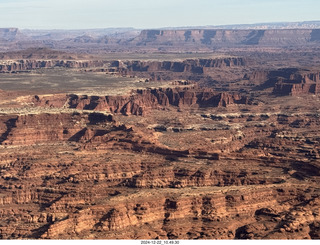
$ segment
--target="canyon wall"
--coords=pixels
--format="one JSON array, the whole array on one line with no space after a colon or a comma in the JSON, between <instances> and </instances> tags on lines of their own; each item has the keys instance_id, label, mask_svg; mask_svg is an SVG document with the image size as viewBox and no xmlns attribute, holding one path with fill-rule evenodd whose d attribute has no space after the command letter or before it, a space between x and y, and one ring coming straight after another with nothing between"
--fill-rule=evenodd
<instances>
[{"instance_id":1,"label":"canyon wall","mask_svg":"<svg viewBox=\"0 0 320 245\"><path fill-rule=\"evenodd\" d=\"M250 45L271 46L302 45L314 43L318 43L320 40L317 29L294 29L262 30L230 30L208 29L192 29L188 30L145 30L141 31L140 35L133 40L138 45L164 45L168 46L179 45L204 45L224 47L227 46L237 46Z\"/></svg>"},{"instance_id":2,"label":"canyon wall","mask_svg":"<svg viewBox=\"0 0 320 245\"><path fill-rule=\"evenodd\" d=\"M282 77L278 78L276 83L274 87L274 92L275 94L296 96L306 94L319 94L320 90L320 73L318 72L305 71L301 71L299 72L291 73L289 77Z\"/></svg>"},{"instance_id":3,"label":"canyon wall","mask_svg":"<svg viewBox=\"0 0 320 245\"><path fill-rule=\"evenodd\" d=\"M105 111L113 113L120 113L126 115L144 115L153 109L169 108L169 107L173 106L181 108L194 108L225 107L234 104L249 104L250 100L246 97L236 93L216 92L211 89L207 89L203 90L198 88L192 87L178 88L135 90L130 96L89 96L85 95L49 96L34 96L31 101L35 106L57 108L65 107L83 110L88 110Z\"/></svg>"},{"instance_id":4,"label":"canyon wall","mask_svg":"<svg viewBox=\"0 0 320 245\"><path fill-rule=\"evenodd\" d=\"M112 74L118 74L122 76L138 77L146 79L150 81L186 80L198 81L202 79L230 81L241 77L240 72L236 73L232 73L233 70L247 69L252 63L252 59L245 57L235 57L222 55L223 57L197 59L197 58L181 60L162 61L160 60L144 60L140 61L136 60L116 60L109 62L105 71L106 71Z\"/></svg>"},{"instance_id":5,"label":"canyon wall","mask_svg":"<svg viewBox=\"0 0 320 245\"><path fill-rule=\"evenodd\" d=\"M64 60L24 60L10 61L6 60L8 61L2 61L0 64L0 73L3 72L9 72L26 71L34 69L45 68L61 67L70 68L82 68L95 67L102 66L104 62L100 61L86 61Z\"/></svg>"},{"instance_id":6,"label":"canyon wall","mask_svg":"<svg viewBox=\"0 0 320 245\"><path fill-rule=\"evenodd\" d=\"M152 50L163 51L183 51L187 52L202 51L207 51L213 48L236 47L250 47L254 46L261 47L300 47L303 45L312 46L317 46L320 40L319 29L247 29L243 30L239 29L209 29L205 28L199 29L152 30L129 30L117 33L104 33L100 30L75 31L71 34L63 31L41 32L37 35L32 34L34 31L26 30L19 31L17 28L2 28L0 31L0 42L2 45L0 51L22 50L27 48L38 47L43 47L67 51L75 51L83 53L100 53L104 50L110 52L119 52L132 50L141 51L148 51Z\"/></svg>"},{"instance_id":7,"label":"canyon wall","mask_svg":"<svg viewBox=\"0 0 320 245\"><path fill-rule=\"evenodd\" d=\"M99 67L104 71L115 72L121 75L133 75L139 72L152 73L174 72L192 74L206 74L212 71L216 68L221 68L244 67L250 64L250 60L240 57L225 57L227 58L204 59L190 59L182 61L124 61L116 60L112 61L92 60L75 60L53 59L20 59L16 60L8 59L0 62L0 72L8 72L25 71L34 69L59 67L70 68L92 68ZM63 53L53 52L51 56L63 56ZM13 52L10 56L18 55ZM42 50L36 52L40 55ZM5 58L6 54L2 56Z\"/></svg>"},{"instance_id":8,"label":"canyon wall","mask_svg":"<svg viewBox=\"0 0 320 245\"><path fill-rule=\"evenodd\" d=\"M304 152L300 152L290 162L290 155L285 160L275 156L280 147L290 147L295 150L302 141L283 139L288 141L285 145L273 144L281 136L274 133L270 136L274 128L264 128L265 138L258 137L239 152L215 154L211 152L200 152L192 146L187 150L179 150L161 145L156 134L120 124L110 115L99 113L52 113L0 116L1 148L0 157L1 161L0 196L0 238L5 239L202 239L313 239L319 238L319 196L317 184L312 182L318 179L320 168L316 162L303 162L301 157L305 157ZM269 158L264 155L254 154L246 155L247 150L267 150L274 154ZM287 125L298 118L292 116L286 121L275 115L279 123ZM308 119L313 119L318 127L320 119L309 115ZM238 122L244 122L250 117L238 116ZM255 121L272 119L256 115ZM310 183L306 184L298 178L310 178ZM217 119L216 115L212 115L213 123ZM305 128L315 127L309 123ZM249 137L247 130L244 137ZM227 117L218 120L229 120Z\"/></svg>"},{"instance_id":9,"label":"canyon wall","mask_svg":"<svg viewBox=\"0 0 320 245\"><path fill-rule=\"evenodd\" d=\"M133 72L165 72L163 71L172 72L185 72L190 73L203 74L211 68L218 68L235 67L240 66L240 67L248 65L249 63L248 59L243 58L239 57L230 57L226 58L206 59L190 59L182 61L122 61L116 61L112 62L110 66L118 69L121 74L129 74Z\"/></svg>"},{"instance_id":10,"label":"canyon wall","mask_svg":"<svg viewBox=\"0 0 320 245\"><path fill-rule=\"evenodd\" d=\"M301 69L293 68L284 68L282 69L267 71L254 71L253 73L244 75L244 78L252 82L259 84L261 84L257 86L258 89L273 88L273 94L283 96L288 95L295 96L311 94L319 94L320 90L320 72L316 70Z\"/></svg>"}]
</instances>

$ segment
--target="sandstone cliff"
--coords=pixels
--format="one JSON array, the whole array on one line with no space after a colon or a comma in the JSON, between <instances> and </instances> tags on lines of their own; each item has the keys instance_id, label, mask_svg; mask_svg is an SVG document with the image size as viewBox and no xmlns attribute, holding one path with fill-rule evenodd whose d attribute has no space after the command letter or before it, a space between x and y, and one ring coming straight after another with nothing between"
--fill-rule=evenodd
<instances>
[{"instance_id":1,"label":"sandstone cliff","mask_svg":"<svg viewBox=\"0 0 320 245\"><path fill-rule=\"evenodd\" d=\"M253 73L245 75L243 78L260 85L257 86L258 89L273 88L273 93L276 95L290 95L294 96L310 94L319 94L320 90L319 86L320 80L320 72L316 70L301 69L293 68L285 68L281 69L268 71L254 71Z\"/></svg>"},{"instance_id":2,"label":"sandstone cliff","mask_svg":"<svg viewBox=\"0 0 320 245\"><path fill-rule=\"evenodd\" d=\"M1 126L2 134L0 138L0 144L5 145L26 145L65 141L69 139L78 132L83 129L83 123L91 124L94 119L97 122L105 122L112 121L112 117L108 117L101 114L94 114L96 113L81 116L80 114L69 114L63 113L61 114L35 114L15 116L10 118L5 118Z\"/></svg>"},{"instance_id":3,"label":"sandstone cliff","mask_svg":"<svg viewBox=\"0 0 320 245\"><path fill-rule=\"evenodd\" d=\"M193 29L189 30L143 30L141 33L134 41L138 45L162 45L166 46L181 45L205 45L222 47L227 46L258 45L261 46L275 46L298 45L320 42L318 31L319 30L307 29L289 29L267 30L230 30L208 29Z\"/></svg>"},{"instance_id":4,"label":"sandstone cliff","mask_svg":"<svg viewBox=\"0 0 320 245\"><path fill-rule=\"evenodd\" d=\"M48 107L65 107L83 110L88 110L105 111L113 113L120 113L126 115L144 115L153 109L163 109L173 106L181 108L190 108L223 107L234 104L249 104L250 102L248 98L236 93L215 92L209 88L204 90L194 87L189 87L181 88L165 88L140 90L134 91L130 96L94 96L80 95L54 96L37 96L33 97L31 101L35 106Z\"/></svg>"},{"instance_id":5,"label":"sandstone cliff","mask_svg":"<svg viewBox=\"0 0 320 245\"><path fill-rule=\"evenodd\" d=\"M320 82L320 73L318 72L306 71L296 71L298 72L291 73L289 77L282 77L278 78L276 83L274 87L274 92L275 94L286 95L290 95L294 96L306 94L319 94L320 90L319 84Z\"/></svg>"},{"instance_id":6,"label":"sandstone cliff","mask_svg":"<svg viewBox=\"0 0 320 245\"><path fill-rule=\"evenodd\" d=\"M213 80L220 79L233 80L235 75L228 71L240 69L246 69L252 62L251 58L237 57L230 57L226 56L219 58L190 59L166 61L156 60L147 60L143 61L137 60L117 60L111 61L108 65L107 71L112 74L118 74L124 76L130 76L141 77L153 81L180 80L188 80L199 81L199 79L204 79L209 77Z\"/></svg>"},{"instance_id":7,"label":"sandstone cliff","mask_svg":"<svg viewBox=\"0 0 320 245\"><path fill-rule=\"evenodd\" d=\"M247 59L238 57L228 57L230 58L194 59L190 59L182 61L137 61L115 62L111 63L111 67L115 67L118 68L121 74L126 74L132 72L162 72L166 71L171 72L183 72L201 74L205 74L207 69L214 68L221 68L230 67L245 66L249 63Z\"/></svg>"},{"instance_id":8,"label":"sandstone cliff","mask_svg":"<svg viewBox=\"0 0 320 245\"><path fill-rule=\"evenodd\" d=\"M184 113L181 120L197 122L209 121L209 125L217 128L196 131L195 126L179 132L158 132L146 127L150 118L115 116L103 113L83 111L69 108L70 112L52 113L0 114L0 170L1 174L0 183L0 235L2 239L218 239L319 239L319 190L318 186L320 167L318 162L320 150L318 128L320 124L319 116L307 112L303 115L239 113L218 115L216 111L206 115ZM156 90L143 90L145 103L162 98L161 106L179 102L189 105L201 99L198 103L211 106L212 91L202 91L201 96L192 89ZM69 101L66 96L51 103L48 97L39 96L33 100L49 108L64 105L61 101ZM128 121L137 119L140 123L135 126L119 123L120 117ZM175 114L165 119L166 125L176 122ZM219 141L219 137L226 136L227 132L231 135L230 140ZM78 105L79 97L72 96L74 106ZM295 133L291 130L296 127L300 129ZM167 97L161 97L163 92Z\"/></svg>"}]
</instances>

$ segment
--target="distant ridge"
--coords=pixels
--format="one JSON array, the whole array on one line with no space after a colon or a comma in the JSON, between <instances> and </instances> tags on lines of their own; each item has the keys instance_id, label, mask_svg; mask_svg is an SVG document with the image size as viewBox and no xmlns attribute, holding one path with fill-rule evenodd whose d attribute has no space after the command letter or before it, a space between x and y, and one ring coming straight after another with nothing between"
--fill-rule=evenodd
<instances>
[{"instance_id":1,"label":"distant ridge","mask_svg":"<svg viewBox=\"0 0 320 245\"><path fill-rule=\"evenodd\" d=\"M245 29L243 30L250 29L266 29L264 30L273 29L319 29L320 27L320 20L314 20L314 21L292 22L275 22L265 23L243 24L239 24L221 25L217 25L197 26L193 26L175 27L153 28L151 29L160 29L160 30L164 29L168 30L189 29Z\"/></svg>"},{"instance_id":2,"label":"distant ridge","mask_svg":"<svg viewBox=\"0 0 320 245\"><path fill-rule=\"evenodd\" d=\"M117 28L70 30L32 30L13 28L0 28L0 52L5 52L19 50L23 50L29 48L46 48L69 52L80 52L84 54L100 53L102 49L107 52L112 52L122 50L152 50L165 51L172 50L184 52L190 52L202 50L209 50L222 48L259 46L264 47L298 47L305 46L320 47L320 21L306 21L304 22L287 22L237 25L189 27L173 27L157 29L141 30L130 28Z\"/></svg>"},{"instance_id":3,"label":"distant ridge","mask_svg":"<svg viewBox=\"0 0 320 245\"><path fill-rule=\"evenodd\" d=\"M143 30L139 36L133 39L131 43L140 46L175 46L180 47L187 46L192 47L204 45L204 46L217 47L225 47L248 46L253 45L279 47L288 46L313 45L320 45L320 29L270 29L266 30L252 29L204 29L180 29L174 30Z\"/></svg>"}]
</instances>

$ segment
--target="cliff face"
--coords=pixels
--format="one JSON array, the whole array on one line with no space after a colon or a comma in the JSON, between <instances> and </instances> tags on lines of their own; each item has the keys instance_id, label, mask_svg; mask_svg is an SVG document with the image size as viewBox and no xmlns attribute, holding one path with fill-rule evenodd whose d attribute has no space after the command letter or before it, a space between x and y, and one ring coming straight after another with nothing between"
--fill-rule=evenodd
<instances>
[{"instance_id":1,"label":"cliff face","mask_svg":"<svg viewBox=\"0 0 320 245\"><path fill-rule=\"evenodd\" d=\"M150 127L150 118L128 117L103 113L67 109L62 113L51 109L51 113L23 114L0 114L0 190L0 238L5 239L215 239L319 239L319 190L318 186L320 167L318 162L320 150L319 137L316 133L320 123L320 116L311 113L292 115L265 113L234 113L218 115L218 111L212 110L205 115L198 111L194 115L187 111L177 122L175 117L182 111L165 118L165 125L187 122L186 130L177 132L155 131ZM144 90L135 92L146 103L155 103L163 105L180 104L189 105L195 103L211 106L212 91L198 91L194 89ZM44 106L78 106L80 99L74 96L71 105L68 95L50 102L49 97L37 96L33 101ZM216 127L199 134L196 124L207 120L207 126ZM122 119L135 125L119 123ZM299 126L299 133L290 130ZM228 130L231 139L225 137ZM117 97L113 104L120 103ZM151 123L159 123L157 118ZM136 118L140 123L134 124Z\"/></svg>"},{"instance_id":2,"label":"cliff face","mask_svg":"<svg viewBox=\"0 0 320 245\"><path fill-rule=\"evenodd\" d=\"M311 94L319 94L320 90L319 83L320 85L320 72L313 70L302 69L292 68L285 68L281 69L268 71L254 71L253 73L244 75L244 78L252 82L260 84L258 87L259 89L272 88L275 95L290 95L295 96Z\"/></svg>"},{"instance_id":3,"label":"cliff face","mask_svg":"<svg viewBox=\"0 0 320 245\"><path fill-rule=\"evenodd\" d=\"M0 144L5 145L30 145L35 144L60 142L69 140L76 133L83 129L83 124L89 124L96 117L96 121L106 121L104 122L112 121L112 116L111 118L98 114L85 115L61 113L63 114L38 114L22 115L9 118L2 122L1 128L2 134L0 138Z\"/></svg>"},{"instance_id":4,"label":"cliff face","mask_svg":"<svg viewBox=\"0 0 320 245\"><path fill-rule=\"evenodd\" d=\"M133 72L161 72L165 71L176 72L187 72L192 73L201 74L205 73L207 68L220 68L240 66L245 66L249 63L246 59L242 58L226 58L222 59L191 59L183 61L130 61L119 63L115 62L111 64L114 67L119 68L119 72L123 74Z\"/></svg>"},{"instance_id":5,"label":"cliff face","mask_svg":"<svg viewBox=\"0 0 320 245\"><path fill-rule=\"evenodd\" d=\"M239 216L251 214L254 215L256 205L263 205L268 202L274 202L276 194L271 191L265 190L258 190L247 193L241 198L241 193L231 192L223 194L216 193L212 194L200 189L202 196L194 195L179 197L177 191L168 192L169 196L161 193L157 200L154 200L148 191L142 191L146 198L136 195L131 196L131 201L124 205L117 205L97 206L93 209L84 210L80 213L76 214L61 222L57 222L49 227L48 231L42 235L42 238L57 238L61 236L66 237L66 233L70 234L69 237L75 236L81 232L86 233L90 229L95 232L99 231L114 238L123 239L127 237L134 238L133 232L127 229L131 227L136 226L147 232L143 237L170 239L178 238L183 239L190 239L202 236L197 231L193 231L186 225L192 222L197 228L203 226L205 222L210 223L217 223L226 219L227 216L234 216L235 211ZM223 231L212 234L211 238L227 239L234 238L236 231L231 227L226 226ZM167 232L160 234L154 231L148 234L152 229L145 228L144 223L148 223L156 230L160 230L157 224L164 223L162 229ZM175 230L179 230L185 226L179 233L169 233L170 227L174 227ZM109 202L115 204L117 200L117 196ZM238 208L235 207L235 202L238 202ZM238 211L241 206L243 211ZM174 221L180 222L180 225Z\"/></svg>"},{"instance_id":6,"label":"cliff face","mask_svg":"<svg viewBox=\"0 0 320 245\"><path fill-rule=\"evenodd\" d=\"M247 59L238 57L229 57L231 58L211 59L192 59L181 61L110 61L110 62L95 60L81 60L47 59L43 59L39 60L35 59L3 60L0 64L0 72L6 72L23 71L42 68L64 67L67 68L87 68L102 67L107 64L113 72L117 72L122 75L132 75L138 72L154 73L171 72L176 72L190 74L205 74L215 68L219 68L238 67L247 66L249 62ZM55 52L50 56L63 56L63 53ZM41 55L38 50L37 55ZM13 52L10 56L15 56ZM4 54L3 58L5 58Z\"/></svg>"},{"instance_id":7,"label":"cliff face","mask_svg":"<svg viewBox=\"0 0 320 245\"><path fill-rule=\"evenodd\" d=\"M238 57L225 57L223 58L191 59L170 61L154 61L150 60L144 61L125 61L117 60L110 62L107 71L111 73L116 73L125 76L133 76L146 78L153 81L170 80L197 80L209 77L213 80L220 79L232 80L235 79L223 70L239 69L248 67L251 63L250 58Z\"/></svg>"},{"instance_id":8,"label":"cliff face","mask_svg":"<svg viewBox=\"0 0 320 245\"><path fill-rule=\"evenodd\" d=\"M96 207L91 210L84 210L80 213L73 215L67 219L51 225L46 233L41 238L64 238L76 237L80 234L88 234L89 230L102 233L113 239L123 239L130 237L138 240L140 236L145 238L168 239L261 239L292 238L289 234L299 227L303 227L298 237L302 237L307 231L306 224L310 223L316 225L319 219L310 214L305 217L299 217L304 211L296 210L286 214L276 211L277 203L276 199L282 200L281 194L267 189L261 188L244 193L237 191L227 191L224 195L199 189L200 197L195 195L186 195L179 196L176 191L169 192L170 196L162 195L155 202L148 191L142 193L149 197L143 199L137 195L130 196L130 201L125 205ZM292 221L279 222L279 227L274 229L271 220L281 220L285 214ZM267 204L274 203L274 208L256 208ZM316 211L316 203L311 203L309 207ZM253 221L257 220L265 220L265 226L258 222ZM218 229L214 229L214 225L225 224ZM111 202L115 203L118 199L115 197ZM233 224L227 220L233 217ZM241 217L250 216L246 221ZM140 233L138 229L132 230L134 226L139 227ZM242 222L243 226L236 228ZM257 234L257 230L262 231Z\"/></svg>"},{"instance_id":9,"label":"cliff face","mask_svg":"<svg viewBox=\"0 0 320 245\"><path fill-rule=\"evenodd\" d=\"M219 93L209 89L203 90L195 88L171 88L163 89L156 89L138 90L129 96L93 96L81 95L83 96L73 95L64 96L43 97L36 96L32 99L32 103L36 106L47 107L58 107L66 106L69 108L73 108L83 110L88 110L105 111L115 113L121 113L125 115L144 115L152 109L169 108L170 106L174 106L182 108L188 108L192 107L196 108L201 107L226 107L233 104L246 104L250 103L246 97L235 93Z\"/></svg>"},{"instance_id":10,"label":"cliff face","mask_svg":"<svg viewBox=\"0 0 320 245\"><path fill-rule=\"evenodd\" d=\"M104 64L100 61L84 61L64 60L20 60L16 61L4 61L0 63L0 72L6 72L25 71L34 69L45 68L61 67L70 68L84 68L101 66Z\"/></svg>"},{"instance_id":11,"label":"cliff face","mask_svg":"<svg viewBox=\"0 0 320 245\"><path fill-rule=\"evenodd\" d=\"M133 40L139 45L164 45L168 46L177 45L199 45L222 46L256 45L267 46L303 45L302 44L316 43L320 41L318 33L318 30L308 29L294 29L262 30L227 30L194 29L190 30L145 30L136 38Z\"/></svg>"},{"instance_id":12,"label":"cliff face","mask_svg":"<svg viewBox=\"0 0 320 245\"><path fill-rule=\"evenodd\" d=\"M236 47L249 47L253 45L260 47L284 47L291 46L300 47L304 45L311 46L318 45L320 40L319 29L242 29L205 29L149 30L137 31L139 30L120 30L117 32L114 30L110 32L101 30L55 31L48 31L26 30L20 31L15 28L2 28L0 31L0 42L2 45L0 50L4 51L13 50L18 50L35 47L44 47L67 51L79 51L82 53L100 53L104 50L115 52L133 50L139 51L162 50L193 52L202 51L209 51L213 48Z\"/></svg>"},{"instance_id":13,"label":"cliff face","mask_svg":"<svg viewBox=\"0 0 320 245\"><path fill-rule=\"evenodd\" d=\"M298 71L291 70L291 72L285 71L282 75L280 71L279 77L274 78L276 81L273 92L279 95L290 95L295 96L307 94L319 94L320 90L319 84L320 82L320 72L315 72L304 70L306 71L302 71L296 70Z\"/></svg>"},{"instance_id":14,"label":"cliff face","mask_svg":"<svg viewBox=\"0 0 320 245\"><path fill-rule=\"evenodd\" d=\"M301 83L299 84L289 83L277 82L274 88L274 93L280 95L289 95L296 96L308 94L319 94L320 92L320 85L317 83L306 83L308 84Z\"/></svg>"},{"instance_id":15,"label":"cliff face","mask_svg":"<svg viewBox=\"0 0 320 245\"><path fill-rule=\"evenodd\" d=\"M254 135L258 139L235 153L219 153L200 151L192 145L186 151L160 144L157 134L121 124L111 115L99 113L52 113L20 115L0 115L1 146L0 157L1 163L0 194L0 235L2 239L146 239L301 239L319 238L319 207L320 203L318 185L312 182L319 179L320 168L317 162L302 162L296 159L305 159L306 155L297 148L303 139L291 140L286 137L276 144L277 136L273 127L263 129L264 137ZM319 126L319 118L309 115L303 128L314 128ZM287 117L276 115L279 123L288 125L302 117ZM276 154L282 146L291 151L289 158L281 159ZM270 158L253 153L246 155L246 151L254 150L274 152ZM249 116L239 115L232 115L232 119L238 123L245 123ZM259 121L271 120L276 125L276 120L257 115L250 120ZM319 141L314 137L315 150L319 150ZM230 120L227 118L217 119L217 115L212 115L213 120ZM296 178L307 178L311 181L303 181ZM249 137L247 128L243 137ZM241 140L237 139L234 144Z\"/></svg>"}]
</instances>

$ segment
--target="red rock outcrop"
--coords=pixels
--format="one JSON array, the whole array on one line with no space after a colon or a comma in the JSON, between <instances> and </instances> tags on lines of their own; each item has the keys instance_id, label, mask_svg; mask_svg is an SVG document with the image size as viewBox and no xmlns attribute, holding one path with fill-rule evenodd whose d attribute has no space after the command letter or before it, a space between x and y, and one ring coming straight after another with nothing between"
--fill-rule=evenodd
<instances>
[{"instance_id":1,"label":"red rock outcrop","mask_svg":"<svg viewBox=\"0 0 320 245\"><path fill-rule=\"evenodd\" d=\"M283 68L283 69L268 71L254 71L253 73L244 75L244 79L247 79L252 82L258 84L257 88L262 89L269 88L273 88L273 93L277 95L291 95L293 96L309 94L319 94L320 90L319 84L320 82L320 74L318 71L314 71L305 69L291 68Z\"/></svg>"},{"instance_id":2,"label":"red rock outcrop","mask_svg":"<svg viewBox=\"0 0 320 245\"><path fill-rule=\"evenodd\" d=\"M220 79L222 90L207 89L193 85L197 82L175 82L170 85L182 87L136 90L127 95L107 96L97 90L99 96L70 94L31 95L24 92L2 96L0 107L0 239L319 239L320 235L320 131L320 118L316 96L292 97L268 96L270 92L250 90L250 99L256 96L257 100L253 102L241 94L221 91L235 91L244 84L265 83L271 88L279 82L305 86L319 83L319 73L305 70L284 69L275 71L259 72L246 76L252 83L241 79L225 85ZM176 63L137 62L137 74L160 73L176 73L188 76L196 74L203 75L215 69L223 73L228 72L226 60L222 59L217 63L211 59L203 60L194 59ZM259 30L249 33L248 44L260 43L268 32ZM219 33L208 30L201 38L204 45L212 45ZM75 41L94 45L94 38L83 36ZM242 69L240 64L234 68L239 75L250 71L250 66ZM313 93L310 89L296 87L296 94ZM111 64L116 71L123 68L121 62L115 61ZM232 41L237 33L224 32ZM133 72L133 62L129 63L128 72ZM95 70L105 72L108 67L104 66ZM187 39L192 38L193 33L184 33ZM154 39L152 32L148 38Z\"/></svg>"},{"instance_id":3,"label":"red rock outcrop","mask_svg":"<svg viewBox=\"0 0 320 245\"><path fill-rule=\"evenodd\" d=\"M33 114L16 116L9 118L5 118L1 125L2 134L0 138L0 143L3 145L28 145L55 142L67 141L78 132L83 129L83 124L87 124L94 123L112 121L112 116L109 117L102 114L94 113L83 116L77 113L72 114L64 113L58 114Z\"/></svg>"},{"instance_id":4,"label":"red rock outcrop","mask_svg":"<svg viewBox=\"0 0 320 245\"><path fill-rule=\"evenodd\" d=\"M320 73L318 72L304 71L299 71L301 72L296 72L289 75L291 76L284 78L279 78L274 87L274 91L272 91L276 94L285 95L290 95L294 96L308 94L319 94L320 90L319 83L320 85Z\"/></svg>"},{"instance_id":5,"label":"red rock outcrop","mask_svg":"<svg viewBox=\"0 0 320 245\"><path fill-rule=\"evenodd\" d=\"M230 134L235 139L228 143L229 152L217 152L218 145L210 143L211 147L203 146L203 136L196 144L188 143L185 132L163 134L165 140L161 139L160 134L143 126L130 126L121 124L114 118L128 118L121 116L113 116L100 113L75 113L45 113L22 115L1 115L0 180L0 235L2 239L180 239L316 239L319 234L319 191L318 184L320 167L317 158L319 147L317 131L312 131L320 125L319 119L316 115L252 114L231 114L223 117L213 113L208 119L211 125L239 125ZM224 128L204 132L212 140L217 140L218 135L226 132ZM183 147L163 145L174 138L176 133L183 143ZM299 135L286 133L284 129L300 127ZM163 104L179 101L175 96L167 96ZM194 103L192 96L186 96L184 104ZM204 102L211 94L207 90L201 98ZM198 137L190 128L191 139ZM147 118L133 117L141 122ZM233 151L232 144L241 146ZM149 90L141 92L152 96Z\"/></svg>"},{"instance_id":6,"label":"red rock outcrop","mask_svg":"<svg viewBox=\"0 0 320 245\"><path fill-rule=\"evenodd\" d=\"M213 68L219 68L241 66L245 66L249 63L246 59L237 57L233 58L208 59L192 59L181 61L140 61L114 62L110 65L113 67L118 67L121 74L133 72L159 72L163 71L180 72L188 72L200 74L206 73L206 69Z\"/></svg>"},{"instance_id":7,"label":"red rock outcrop","mask_svg":"<svg viewBox=\"0 0 320 245\"><path fill-rule=\"evenodd\" d=\"M222 76L227 80L233 80L236 76L238 80L239 74L233 74L232 77L230 72L225 72L225 70L229 71L241 69L246 69L252 62L250 58L245 57L223 56L222 57L197 59L195 58L191 59L167 61L155 60L147 60L143 61L139 60L131 60L127 61L123 60L115 60L110 62L106 71L112 74L118 74L123 76L138 77L153 81L182 80L198 81L201 79L207 79L210 77L214 80Z\"/></svg>"},{"instance_id":8,"label":"red rock outcrop","mask_svg":"<svg viewBox=\"0 0 320 245\"><path fill-rule=\"evenodd\" d=\"M47 107L65 107L83 110L88 110L105 111L115 113L121 113L125 115L143 115L152 109L168 108L171 106L175 106L181 108L200 107L226 107L233 104L249 104L250 102L248 98L236 93L217 93L210 89L203 90L195 87L187 87L185 88L166 88L139 90L135 91L129 96L90 96L84 95L80 96L76 95L60 96L46 96L42 97L36 96L32 99L32 103L36 106Z\"/></svg>"}]
</instances>

